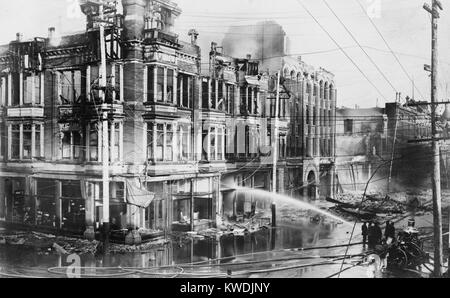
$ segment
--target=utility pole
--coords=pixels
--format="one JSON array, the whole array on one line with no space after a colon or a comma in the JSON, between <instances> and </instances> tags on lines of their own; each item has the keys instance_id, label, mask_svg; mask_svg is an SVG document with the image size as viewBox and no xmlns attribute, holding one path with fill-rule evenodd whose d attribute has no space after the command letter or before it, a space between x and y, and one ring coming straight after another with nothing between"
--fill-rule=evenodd
<instances>
[{"instance_id":1,"label":"utility pole","mask_svg":"<svg viewBox=\"0 0 450 298\"><path fill-rule=\"evenodd\" d=\"M399 115L399 110L401 103L401 95L400 93L396 93L396 97L395 108L396 111L395 116L395 126L393 140L391 152L391 157L390 164L388 181L387 186L387 195L389 195L391 188L390 189L392 178L393 164L395 156L395 148L397 136L398 129Z\"/></svg>"},{"instance_id":2,"label":"utility pole","mask_svg":"<svg viewBox=\"0 0 450 298\"><path fill-rule=\"evenodd\" d=\"M280 88L281 71L279 71L277 75L276 94L275 109L274 126L272 140L273 167L272 178L272 192L276 194L277 188L277 174L278 152L278 125L280 94L279 90ZM276 203L272 198L272 203L271 207L272 213L272 226L276 228Z\"/></svg>"},{"instance_id":3,"label":"utility pole","mask_svg":"<svg viewBox=\"0 0 450 298\"><path fill-rule=\"evenodd\" d=\"M433 207L434 243L434 273L435 277L439 277L442 275L443 253L442 222L441 196L440 163L440 154L439 145L437 139L438 138L436 126L436 111L438 99L437 96L438 54L437 50L438 26L439 10L443 10L442 5L438 0L432 0L432 8L426 2L423 7L425 10L431 14L432 22L432 51L431 74L431 110L432 132L432 151L433 157L432 162L433 170L432 177Z\"/></svg>"},{"instance_id":4,"label":"utility pole","mask_svg":"<svg viewBox=\"0 0 450 298\"><path fill-rule=\"evenodd\" d=\"M103 108L106 108L102 112L102 176L103 202L103 215L104 245L105 254L109 254L110 227L109 192L109 134L108 129L109 123L108 119L109 115L106 103L107 74L106 67L106 52L105 39L104 6L102 0L99 6L99 15L100 43L101 57L99 91Z\"/></svg>"}]
</instances>

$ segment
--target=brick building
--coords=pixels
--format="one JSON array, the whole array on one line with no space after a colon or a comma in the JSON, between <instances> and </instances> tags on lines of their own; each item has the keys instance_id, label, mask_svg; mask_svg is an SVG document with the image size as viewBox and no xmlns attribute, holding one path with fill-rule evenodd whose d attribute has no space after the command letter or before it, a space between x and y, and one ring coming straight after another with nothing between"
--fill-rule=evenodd
<instances>
[{"instance_id":1,"label":"brick building","mask_svg":"<svg viewBox=\"0 0 450 298\"><path fill-rule=\"evenodd\" d=\"M50 28L48 37L23 40L19 33L16 40L0 48L0 159L0 221L91 236L100 226L103 218L102 169L102 132L107 129L109 137L110 216L117 227L124 228L129 226L160 231L203 229L218 225L223 218L236 217L253 209L254 199L245 197L238 200L234 185L270 190L272 165L270 156L271 132L274 128L276 85L276 73L281 69L283 83L280 87L278 191L287 193L295 188L312 198L317 196L317 184L326 185L321 193L330 193L334 149L333 121L336 93L333 75L322 69L316 70L297 60L281 59L280 68L261 71L261 61L248 56L237 58L224 55L213 42L210 54L210 68L207 74L201 71L201 51L197 43L198 32L191 29L187 43L173 31L174 21L181 12L177 5L167 0L122 0L123 14L118 14L115 5L105 4L105 15L108 21L105 31L107 82L105 102L100 97L100 34L96 21L99 16L99 1L81 1L81 8L87 16L85 32L58 37L54 28ZM144 189L151 192L142 205L136 204L135 195ZM102 112L107 109L109 113L108 127L102 127Z\"/></svg>"}]
</instances>

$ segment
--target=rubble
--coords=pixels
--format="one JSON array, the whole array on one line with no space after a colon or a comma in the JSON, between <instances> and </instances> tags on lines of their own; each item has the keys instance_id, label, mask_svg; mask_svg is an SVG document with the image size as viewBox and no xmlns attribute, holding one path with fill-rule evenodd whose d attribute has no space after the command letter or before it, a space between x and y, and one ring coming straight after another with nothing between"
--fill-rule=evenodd
<instances>
[{"instance_id":1,"label":"rubble","mask_svg":"<svg viewBox=\"0 0 450 298\"><path fill-rule=\"evenodd\" d=\"M363 199L363 193L353 192L349 192L344 194L339 194L336 199L331 199L329 198L326 200L336 205L329 209L345 217L347 216L355 217L361 220L387 220L400 214L404 214L408 212L413 212L417 215L426 213L431 211L429 201L431 197L429 197L419 192L417 193L395 193L387 196L380 193L367 194Z\"/></svg>"}]
</instances>

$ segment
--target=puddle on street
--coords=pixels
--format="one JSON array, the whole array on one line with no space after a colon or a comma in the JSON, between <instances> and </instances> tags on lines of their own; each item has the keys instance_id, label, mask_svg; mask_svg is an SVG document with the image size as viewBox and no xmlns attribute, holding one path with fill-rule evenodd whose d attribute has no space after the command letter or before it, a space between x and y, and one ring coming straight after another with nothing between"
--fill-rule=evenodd
<instances>
[{"instance_id":1,"label":"puddle on street","mask_svg":"<svg viewBox=\"0 0 450 298\"><path fill-rule=\"evenodd\" d=\"M129 276L168 277L180 272L175 265L193 263L199 263L203 265L216 264L211 267L206 266L184 269L195 274L180 277L194 277L198 274L204 274L224 276L228 273L241 272L254 272L244 276L249 277L327 277L339 271L342 262L331 263L325 266L313 266L297 267L291 270L274 270L271 274L263 271L281 266L293 266L327 261L323 259L317 260L315 256L345 255L345 247L329 249L317 249L301 251L288 251L294 248L323 247L347 243L352 229L347 225L332 223L318 223L305 222L301 223L284 224L280 223L277 228L264 230L243 236L223 236L217 239L206 238L202 239L181 238L169 240L165 245L143 252L138 252L118 254L111 254L107 256L80 255L81 268L91 268L83 270L82 274L91 272L108 275L108 271L101 268L145 268L146 274L123 274ZM67 277L66 268L48 271L48 268L70 266L74 260L68 260L67 256L60 256L54 252L44 253L21 247L0 245L0 271L15 275L54 277ZM367 268L363 266L358 266L341 274L341 277L367 277ZM360 254L364 252L362 245L351 246L347 254ZM109 273L113 274L124 271L110 269ZM269 260L280 259L284 260L275 264ZM350 266L351 259L347 259L346 266ZM292 257L296 259L288 261L284 259ZM157 272L157 275L150 275L149 272ZM171 266L165 269L155 267ZM299 257L306 257L300 261ZM235 264L244 262L245 264Z\"/></svg>"}]
</instances>

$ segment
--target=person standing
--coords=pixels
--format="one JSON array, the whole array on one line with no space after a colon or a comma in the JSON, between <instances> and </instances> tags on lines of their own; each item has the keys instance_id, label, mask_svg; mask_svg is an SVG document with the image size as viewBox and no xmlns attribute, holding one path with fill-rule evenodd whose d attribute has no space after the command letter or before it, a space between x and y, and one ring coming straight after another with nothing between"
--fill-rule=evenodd
<instances>
[{"instance_id":1,"label":"person standing","mask_svg":"<svg viewBox=\"0 0 450 298\"><path fill-rule=\"evenodd\" d=\"M388 222L387 220L386 225L384 232L384 236L386 240L388 239L390 228L390 224L391 224L389 220Z\"/></svg>"},{"instance_id":2,"label":"person standing","mask_svg":"<svg viewBox=\"0 0 450 298\"><path fill-rule=\"evenodd\" d=\"M365 246L367 242L368 229L367 224L368 223L364 222L361 228L362 232L363 240L363 246Z\"/></svg>"},{"instance_id":3,"label":"person standing","mask_svg":"<svg viewBox=\"0 0 450 298\"><path fill-rule=\"evenodd\" d=\"M370 222L368 228L368 244L369 248L373 248L375 243L375 234L374 227L372 222Z\"/></svg>"},{"instance_id":4,"label":"person standing","mask_svg":"<svg viewBox=\"0 0 450 298\"><path fill-rule=\"evenodd\" d=\"M375 238L374 236L375 245L377 245L381 244L381 242L383 234L381 229L377 221L375 224L374 230Z\"/></svg>"},{"instance_id":5,"label":"person standing","mask_svg":"<svg viewBox=\"0 0 450 298\"><path fill-rule=\"evenodd\" d=\"M396 235L396 230L394 224L395 223L391 223L389 229L388 237L391 238L393 239L391 240L394 240Z\"/></svg>"}]
</instances>

